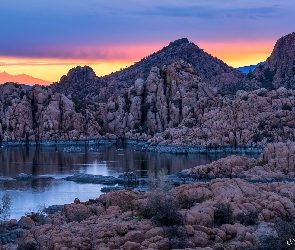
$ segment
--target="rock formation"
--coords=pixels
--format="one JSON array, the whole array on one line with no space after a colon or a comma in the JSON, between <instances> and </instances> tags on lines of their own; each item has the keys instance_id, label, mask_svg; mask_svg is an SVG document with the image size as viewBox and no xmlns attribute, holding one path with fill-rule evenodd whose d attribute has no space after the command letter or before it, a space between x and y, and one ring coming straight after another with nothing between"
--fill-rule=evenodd
<instances>
[{"instance_id":1,"label":"rock formation","mask_svg":"<svg viewBox=\"0 0 295 250\"><path fill-rule=\"evenodd\" d=\"M184 171L187 175L205 175L209 173L214 177L210 182L194 182L176 187L167 193L156 192L156 197L160 196L164 202L150 203L162 212L147 219L148 215L143 213L145 207L153 199L153 192L149 193L134 192L126 190L111 192L96 199L81 203L77 198L72 204L63 206L62 212L56 213L45 218L41 224L31 225L33 221L24 217L23 229L28 230L19 242L19 247L37 246L41 249L51 248L56 249L164 249L241 249L292 249L290 240L295 230L293 223L295 214L294 202L295 188L294 182L273 182L267 183L261 182L251 183L239 178L217 178L228 172L235 173L241 173L257 167L260 161L264 161L263 165L267 171L259 172L260 180L268 177L269 171L288 174L294 171L294 143L268 145L258 160L232 156L204 166L200 166ZM165 202L171 202L170 210L175 210L175 214L169 214L165 207ZM162 220L164 215L172 216L169 221ZM177 223L176 214L180 215L181 222ZM31 222L27 228L24 227L28 224L27 220ZM168 224L174 220L175 224ZM181 206L178 208L175 202Z\"/></svg>"},{"instance_id":2,"label":"rock formation","mask_svg":"<svg viewBox=\"0 0 295 250\"><path fill-rule=\"evenodd\" d=\"M110 138L120 137L149 140L150 145L192 145L209 147L228 146L235 148L247 146L254 147L262 147L271 142L283 142L294 141L295 115L295 92L282 87L276 90L259 89L251 92L239 91L232 97L221 95L218 90L205 83L190 64L181 60L161 68L153 67L147 79L137 79L134 84L122 95L111 97L105 102L87 101L55 92L50 88L38 86L28 89L21 85L10 83L1 85L0 104L0 116L2 141L19 140L27 141L31 140L62 139L70 140L93 139L105 137ZM91 72L84 79L89 79Z\"/></svg>"},{"instance_id":3,"label":"rock formation","mask_svg":"<svg viewBox=\"0 0 295 250\"><path fill-rule=\"evenodd\" d=\"M282 37L277 41L273 51L269 58L266 61L264 65L261 65L256 68L253 75L255 76L260 83L259 86L271 89L282 87L282 86L288 88L295 89L295 32L290 34Z\"/></svg>"},{"instance_id":4,"label":"rock formation","mask_svg":"<svg viewBox=\"0 0 295 250\"><path fill-rule=\"evenodd\" d=\"M221 91L233 94L237 89L251 89L250 82L242 73L227 65L222 61L205 52L196 45L185 38L170 43L169 45L145 58L131 66L122 70L103 77L96 77L91 68L86 66L82 68L78 67L70 70L67 76L63 76L59 82L52 85L53 90L68 95L76 96L91 99L92 101L107 100L109 97L121 95L130 87L131 87L138 78L147 79L150 73L150 68L155 67L161 69L163 66L172 64L176 60L182 59L191 64L205 82L210 84L211 86L216 87Z\"/></svg>"}]
</instances>

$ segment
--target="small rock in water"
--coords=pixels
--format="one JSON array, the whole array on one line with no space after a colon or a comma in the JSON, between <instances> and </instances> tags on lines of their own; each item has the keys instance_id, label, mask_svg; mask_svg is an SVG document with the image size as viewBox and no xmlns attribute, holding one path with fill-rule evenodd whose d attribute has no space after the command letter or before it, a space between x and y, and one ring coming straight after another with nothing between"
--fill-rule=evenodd
<instances>
[{"instance_id":1,"label":"small rock in water","mask_svg":"<svg viewBox=\"0 0 295 250\"><path fill-rule=\"evenodd\" d=\"M82 151L83 150L79 147L71 146L72 147L68 147L64 148L63 152L66 153L78 153Z\"/></svg>"},{"instance_id":2,"label":"small rock in water","mask_svg":"<svg viewBox=\"0 0 295 250\"><path fill-rule=\"evenodd\" d=\"M105 193L118 190L124 190L124 187L122 186L114 186L112 187L103 187L101 188L101 192Z\"/></svg>"}]
</instances>

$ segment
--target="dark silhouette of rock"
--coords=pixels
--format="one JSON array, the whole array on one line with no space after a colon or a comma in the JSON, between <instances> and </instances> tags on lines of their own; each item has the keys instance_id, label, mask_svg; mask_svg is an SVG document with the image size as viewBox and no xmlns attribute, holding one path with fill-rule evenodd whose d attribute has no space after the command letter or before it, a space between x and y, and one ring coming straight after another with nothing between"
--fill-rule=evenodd
<instances>
[{"instance_id":1,"label":"dark silhouette of rock","mask_svg":"<svg viewBox=\"0 0 295 250\"><path fill-rule=\"evenodd\" d=\"M270 56L266 61L264 65L261 65L256 68L253 74L257 79L256 80L260 82L259 86L264 87L268 89L275 89L281 87L283 87L295 89L295 32L287 35L280 38L276 43L272 52Z\"/></svg>"},{"instance_id":2,"label":"dark silhouette of rock","mask_svg":"<svg viewBox=\"0 0 295 250\"><path fill-rule=\"evenodd\" d=\"M93 100L106 100L112 96L117 96L124 93L138 78L146 79L152 67L157 67L161 69L164 65L169 65L176 60L183 60L191 64L204 81L224 92L233 93L240 88L249 89L244 82L247 80L243 74L237 70L229 66L222 61L205 52L196 45L184 37L171 43L162 49L144 58L130 67L103 77L96 77L93 71L90 67L77 67L70 70L67 76L63 76L59 82L52 85L52 89L61 93L68 94L79 97L87 98Z\"/></svg>"}]
</instances>

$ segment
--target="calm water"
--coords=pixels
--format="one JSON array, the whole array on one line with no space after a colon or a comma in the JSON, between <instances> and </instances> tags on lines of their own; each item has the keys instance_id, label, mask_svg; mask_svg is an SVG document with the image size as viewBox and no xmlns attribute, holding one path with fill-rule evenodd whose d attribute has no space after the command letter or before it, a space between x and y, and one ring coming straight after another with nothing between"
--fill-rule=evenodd
<instances>
[{"instance_id":1,"label":"calm water","mask_svg":"<svg viewBox=\"0 0 295 250\"><path fill-rule=\"evenodd\" d=\"M19 218L27 212L36 211L50 205L59 205L72 202L77 197L82 201L98 197L101 193L100 189L104 185L94 184L81 184L63 180L64 177L78 173L97 174L109 176L117 176L127 171L132 171L140 176L146 176L148 170L157 172L162 169L166 169L169 175L191 167L212 162L227 155L223 154L177 155L150 153L135 151L133 147L126 147L123 152L117 151L115 146L101 146L95 148L97 152L90 152L88 147L82 148L82 153L63 153L63 147L52 147L38 149L21 147L11 148L4 148L0 150L0 196L7 192L12 198L11 218ZM21 173L32 174L40 178L28 181L18 181L11 178ZM42 179L42 177L54 177L51 179Z\"/></svg>"}]
</instances>

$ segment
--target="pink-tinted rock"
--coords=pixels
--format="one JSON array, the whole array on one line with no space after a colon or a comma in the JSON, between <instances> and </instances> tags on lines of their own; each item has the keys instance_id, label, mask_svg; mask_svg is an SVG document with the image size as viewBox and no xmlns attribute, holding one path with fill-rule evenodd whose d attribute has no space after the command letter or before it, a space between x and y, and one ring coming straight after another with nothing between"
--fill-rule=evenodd
<instances>
[{"instance_id":1,"label":"pink-tinted rock","mask_svg":"<svg viewBox=\"0 0 295 250\"><path fill-rule=\"evenodd\" d=\"M35 224L33 220L29 217L25 216L22 216L21 219L21 227L25 229L29 229L33 227L34 225L35 227Z\"/></svg>"},{"instance_id":2,"label":"pink-tinted rock","mask_svg":"<svg viewBox=\"0 0 295 250\"><path fill-rule=\"evenodd\" d=\"M124 249L127 250L139 250L140 248L140 244L135 242L127 241L124 245Z\"/></svg>"},{"instance_id":3,"label":"pink-tinted rock","mask_svg":"<svg viewBox=\"0 0 295 250\"><path fill-rule=\"evenodd\" d=\"M160 236L164 237L164 235L165 233L163 228L161 227L156 227L151 229L145 233L145 238L147 239L151 238L155 236Z\"/></svg>"}]
</instances>

